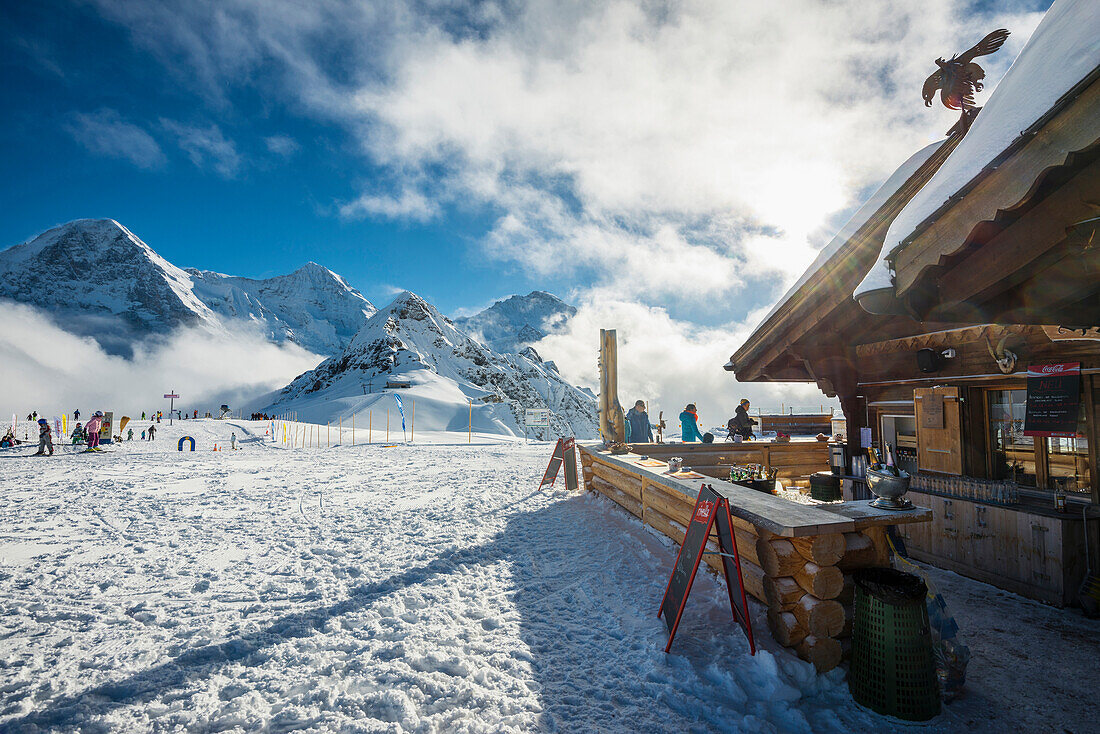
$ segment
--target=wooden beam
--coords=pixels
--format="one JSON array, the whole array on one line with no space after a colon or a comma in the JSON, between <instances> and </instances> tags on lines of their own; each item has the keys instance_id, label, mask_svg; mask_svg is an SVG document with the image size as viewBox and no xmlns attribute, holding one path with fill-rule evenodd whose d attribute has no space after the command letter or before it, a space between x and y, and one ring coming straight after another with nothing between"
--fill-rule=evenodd
<instances>
[{"instance_id":1,"label":"wooden beam","mask_svg":"<svg viewBox=\"0 0 1100 734\"><path fill-rule=\"evenodd\" d=\"M881 341L857 345L855 349L856 355L861 359L879 355L916 351L923 348L935 348L940 349L967 343L979 342L986 338L995 342L1002 338L1011 334L1029 334L1037 331L1041 332L1041 327L1021 325L1007 325L983 324Z\"/></svg>"}]
</instances>

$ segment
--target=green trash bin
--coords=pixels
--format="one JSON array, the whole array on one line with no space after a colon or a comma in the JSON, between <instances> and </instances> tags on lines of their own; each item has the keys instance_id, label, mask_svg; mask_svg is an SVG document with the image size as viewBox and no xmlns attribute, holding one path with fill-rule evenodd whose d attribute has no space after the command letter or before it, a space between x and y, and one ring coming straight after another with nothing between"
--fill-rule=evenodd
<instances>
[{"instance_id":1,"label":"green trash bin","mask_svg":"<svg viewBox=\"0 0 1100 734\"><path fill-rule=\"evenodd\" d=\"M856 588L849 682L849 689L856 702L881 714L911 721L926 721L940 713L940 694L936 675L933 649L926 603L927 587L921 578L889 568L869 568L856 570L853 575Z\"/></svg>"}]
</instances>

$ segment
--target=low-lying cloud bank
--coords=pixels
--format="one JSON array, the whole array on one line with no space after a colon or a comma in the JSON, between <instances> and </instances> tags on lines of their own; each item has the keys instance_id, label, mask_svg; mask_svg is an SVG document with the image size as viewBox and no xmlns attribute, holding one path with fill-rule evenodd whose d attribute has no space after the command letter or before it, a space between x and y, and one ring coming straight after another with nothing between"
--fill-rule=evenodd
<instances>
[{"instance_id":1,"label":"low-lying cloud bank","mask_svg":"<svg viewBox=\"0 0 1100 734\"><path fill-rule=\"evenodd\" d=\"M181 329L163 341L137 348L131 360L105 353L94 340L69 334L35 308L10 302L3 305L4 318L0 322L0 410L0 418L9 418L13 412L22 418L35 409L42 415L54 415L79 409L85 416L98 409L134 416L157 409L166 410L169 402L161 396L172 389L181 396L176 408L213 412L222 402L236 407L259 394L280 388L324 358L291 343L273 344L244 324L232 332L214 333L196 328Z\"/></svg>"}]
</instances>

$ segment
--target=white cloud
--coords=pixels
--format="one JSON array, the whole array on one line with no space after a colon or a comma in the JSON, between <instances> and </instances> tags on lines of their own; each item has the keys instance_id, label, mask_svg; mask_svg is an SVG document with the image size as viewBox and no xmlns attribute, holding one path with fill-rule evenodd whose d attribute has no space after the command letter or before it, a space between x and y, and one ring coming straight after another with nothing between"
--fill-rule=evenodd
<instances>
[{"instance_id":1,"label":"white cloud","mask_svg":"<svg viewBox=\"0 0 1100 734\"><path fill-rule=\"evenodd\" d=\"M280 388L298 375L316 366L322 358L291 343L273 345L261 335L247 330L215 334L201 329L181 329L161 344L138 350L132 360L106 354L92 339L78 337L64 331L32 307L8 302L4 304L5 318L0 321L0 352L6 357L0 361L0 406L21 416L35 410L46 416L79 409L88 415L97 408L133 416L162 405L161 395L173 388L183 397L177 407L213 411L222 402L235 406L262 393Z\"/></svg>"},{"instance_id":2,"label":"white cloud","mask_svg":"<svg viewBox=\"0 0 1100 734\"><path fill-rule=\"evenodd\" d=\"M77 113L72 115L66 128L76 141L94 154L126 159L138 167L148 169L157 168L165 164L166 158L157 142L150 134L140 127L123 119L116 110L109 109L102 109L91 113Z\"/></svg>"},{"instance_id":3,"label":"white cloud","mask_svg":"<svg viewBox=\"0 0 1100 734\"><path fill-rule=\"evenodd\" d=\"M352 201L339 204L339 212L342 217L352 219L374 216L378 216L390 219L400 219L420 221L431 220L438 212L438 204L416 188L404 187L396 195L386 194L364 194Z\"/></svg>"},{"instance_id":4,"label":"white cloud","mask_svg":"<svg viewBox=\"0 0 1100 734\"><path fill-rule=\"evenodd\" d=\"M734 323L717 327L703 327L671 318L665 309L609 298L583 301L565 333L548 336L535 345L539 353L555 361L564 377L574 383L598 389L597 355L600 328L615 328L617 333L619 398L625 409L639 398L648 401L653 419L662 411L672 427L676 427L676 417L689 401L697 405L702 423L709 427L725 425L742 397L749 397L754 409L777 412L782 405L818 410L820 406L835 406L836 402L825 398L813 384L736 383L733 376L721 368L748 333L744 326Z\"/></svg>"},{"instance_id":5,"label":"white cloud","mask_svg":"<svg viewBox=\"0 0 1100 734\"><path fill-rule=\"evenodd\" d=\"M173 120L161 119L162 127L177 137L180 148L186 152L193 164L201 168L211 166L220 175L226 178L234 178L238 173L242 164L242 160L233 142L225 137L217 125L206 127L185 125Z\"/></svg>"},{"instance_id":6,"label":"white cloud","mask_svg":"<svg viewBox=\"0 0 1100 734\"><path fill-rule=\"evenodd\" d=\"M299 144L291 137L284 135L275 135L264 138L265 144L269 151L286 158L290 157L300 149Z\"/></svg>"},{"instance_id":7,"label":"white cloud","mask_svg":"<svg viewBox=\"0 0 1100 734\"><path fill-rule=\"evenodd\" d=\"M569 278L583 311L570 334L552 338L539 350L565 367L576 381L592 382L597 327L617 327L633 341L646 334L657 342L627 386L674 404L693 398L727 413L742 390L761 399L819 395L814 387L734 385L720 368L748 330L813 259L837 219L914 151L940 136L955 120L954 112L924 108L919 91L936 58L963 50L997 26L1014 31L1002 52L982 60L991 91L1039 20L1029 0L976 8L969 0L732 2L728 0L688 0L672 3L620 0L416 4L363 3L225 0L168 5L96 0L103 13L133 29L135 39L182 77L178 58L213 104L226 105L226 90L265 77L294 111L339 125L357 140L373 172L362 195L336 207L343 217L370 216L424 221L463 208L493 221L480 244L488 258L522 267L533 278ZM703 314L728 321L716 331L691 324Z\"/></svg>"}]
</instances>

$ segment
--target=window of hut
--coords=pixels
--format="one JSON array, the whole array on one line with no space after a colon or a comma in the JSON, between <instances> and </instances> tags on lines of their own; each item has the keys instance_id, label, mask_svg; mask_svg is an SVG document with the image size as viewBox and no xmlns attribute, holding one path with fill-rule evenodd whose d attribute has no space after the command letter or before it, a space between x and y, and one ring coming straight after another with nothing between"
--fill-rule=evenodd
<instances>
[{"instance_id":1,"label":"window of hut","mask_svg":"<svg viewBox=\"0 0 1100 734\"><path fill-rule=\"evenodd\" d=\"M1068 492L1091 493L1091 482L1085 408L1083 403L1079 413L1076 437L1045 438L1050 487L1054 489Z\"/></svg>"},{"instance_id":2,"label":"window of hut","mask_svg":"<svg viewBox=\"0 0 1100 734\"><path fill-rule=\"evenodd\" d=\"M1036 487L1036 456L1034 438L1023 434L1026 405L1026 389L987 390L987 412L989 427L992 477L996 479L1011 479L1021 486Z\"/></svg>"}]
</instances>

